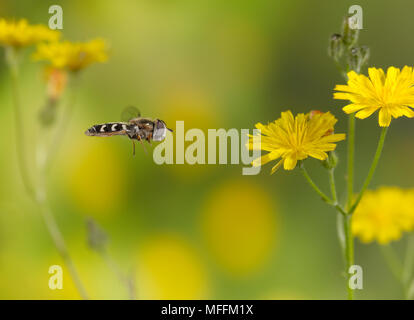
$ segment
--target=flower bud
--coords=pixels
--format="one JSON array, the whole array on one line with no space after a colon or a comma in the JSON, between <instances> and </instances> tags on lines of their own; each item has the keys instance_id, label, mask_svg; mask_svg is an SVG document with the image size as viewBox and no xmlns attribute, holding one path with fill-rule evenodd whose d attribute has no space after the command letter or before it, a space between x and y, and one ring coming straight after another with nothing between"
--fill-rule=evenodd
<instances>
[{"instance_id":1,"label":"flower bud","mask_svg":"<svg viewBox=\"0 0 414 320\"><path fill-rule=\"evenodd\" d=\"M361 68L362 67L367 64L370 54L369 48L365 46L361 47L352 48L349 52L348 57L348 63L351 69L356 71L359 72Z\"/></svg>"},{"instance_id":2,"label":"flower bud","mask_svg":"<svg viewBox=\"0 0 414 320\"><path fill-rule=\"evenodd\" d=\"M322 161L322 165L328 170L333 169L337 166L338 161L338 157L335 152L336 151L332 151L328 152L328 158Z\"/></svg>"},{"instance_id":3,"label":"flower bud","mask_svg":"<svg viewBox=\"0 0 414 320\"><path fill-rule=\"evenodd\" d=\"M66 87L67 81L67 75L66 71L50 67L45 69L45 79L47 84L46 97L46 102L44 107L40 111L39 115L39 119L42 125L48 126L54 123L56 119L57 113L57 106L64 91Z\"/></svg>"},{"instance_id":4,"label":"flower bud","mask_svg":"<svg viewBox=\"0 0 414 320\"><path fill-rule=\"evenodd\" d=\"M368 64L368 61L370 57L370 51L369 47L365 46L361 46L363 47L360 47L360 53L361 57L360 66L362 67Z\"/></svg>"},{"instance_id":5,"label":"flower bud","mask_svg":"<svg viewBox=\"0 0 414 320\"><path fill-rule=\"evenodd\" d=\"M344 49L342 36L339 34L333 34L331 37L328 49L328 55L332 58L337 61L341 58Z\"/></svg>"},{"instance_id":6,"label":"flower bud","mask_svg":"<svg viewBox=\"0 0 414 320\"><path fill-rule=\"evenodd\" d=\"M108 241L108 238L106 234L95 221L91 218L89 218L86 222L87 230L88 244L90 248L94 250L99 251L105 250L106 245Z\"/></svg>"},{"instance_id":7,"label":"flower bud","mask_svg":"<svg viewBox=\"0 0 414 320\"><path fill-rule=\"evenodd\" d=\"M67 81L67 75L66 71L54 68L49 68L45 70L45 74L47 83L47 94L50 99L58 100L60 98L66 87Z\"/></svg>"},{"instance_id":8,"label":"flower bud","mask_svg":"<svg viewBox=\"0 0 414 320\"><path fill-rule=\"evenodd\" d=\"M344 20L342 30L343 39L344 45L348 48L353 46L357 43L359 36L359 29L354 29L350 27L350 18L352 17L345 17Z\"/></svg>"}]
</instances>

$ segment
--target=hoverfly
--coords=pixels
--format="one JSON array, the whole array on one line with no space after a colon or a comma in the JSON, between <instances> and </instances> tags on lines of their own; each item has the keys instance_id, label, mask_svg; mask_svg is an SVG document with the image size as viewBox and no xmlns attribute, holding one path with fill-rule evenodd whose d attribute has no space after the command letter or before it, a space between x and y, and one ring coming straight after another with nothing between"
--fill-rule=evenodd
<instances>
[{"instance_id":1,"label":"hoverfly","mask_svg":"<svg viewBox=\"0 0 414 320\"><path fill-rule=\"evenodd\" d=\"M163 120L157 119L153 120L149 118L145 118L141 117L140 113L136 108L131 106L125 109L123 113L123 120L128 118L128 120L121 122L114 122L95 125L88 129L85 134L89 136L93 136L106 137L118 135L127 135L133 144L133 155L135 155L135 145L134 140L138 140L142 145L145 140L151 144L151 140L156 141L164 141L168 129L171 133L173 130L168 128Z\"/></svg>"}]
</instances>

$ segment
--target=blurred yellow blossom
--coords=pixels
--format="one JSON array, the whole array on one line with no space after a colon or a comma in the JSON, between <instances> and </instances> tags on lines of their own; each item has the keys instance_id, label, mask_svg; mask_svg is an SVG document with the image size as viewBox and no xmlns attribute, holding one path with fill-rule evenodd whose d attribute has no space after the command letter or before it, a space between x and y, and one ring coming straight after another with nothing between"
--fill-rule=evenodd
<instances>
[{"instance_id":1,"label":"blurred yellow blossom","mask_svg":"<svg viewBox=\"0 0 414 320\"><path fill-rule=\"evenodd\" d=\"M411 118L414 117L414 111L409 108L414 108L414 75L412 67L405 66L402 70L394 67L389 67L385 76L383 69L371 68L368 69L369 78L364 75L360 75L353 71L348 73L348 85L337 85L334 89L341 92L334 92L334 99L350 100L351 103L343 108L343 111L349 114L355 112L357 118L364 119L372 115L375 111L379 110L379 125L382 127L389 127L392 118L398 118L404 116Z\"/></svg>"},{"instance_id":2,"label":"blurred yellow blossom","mask_svg":"<svg viewBox=\"0 0 414 320\"><path fill-rule=\"evenodd\" d=\"M177 236L163 234L147 240L141 248L137 263L139 267L138 277L139 289L138 293L141 299L206 299L208 280L204 267L201 263L196 251L192 247L189 243Z\"/></svg>"},{"instance_id":3,"label":"blurred yellow blossom","mask_svg":"<svg viewBox=\"0 0 414 320\"><path fill-rule=\"evenodd\" d=\"M247 146L251 150L258 150L270 151L267 154L254 160L252 166L260 166L278 158L282 158L272 169L271 173L273 173L283 164L285 170L291 170L295 168L298 160L303 160L310 156L320 160L325 160L328 156L326 152L332 151L337 147L334 143L345 139L345 134L333 134L334 125L338 121L331 113L313 112L306 114L300 113L295 118L290 110L281 113L281 118L267 125L257 123L256 128L261 130L260 135L249 135L250 138Z\"/></svg>"},{"instance_id":4,"label":"blurred yellow blossom","mask_svg":"<svg viewBox=\"0 0 414 320\"><path fill-rule=\"evenodd\" d=\"M47 27L43 25L30 25L25 19L21 19L17 21L8 21L4 19L0 19L0 45L9 46L16 48L19 48L32 45L42 41L57 41L61 34L57 31L52 30Z\"/></svg>"},{"instance_id":5,"label":"blurred yellow blossom","mask_svg":"<svg viewBox=\"0 0 414 320\"><path fill-rule=\"evenodd\" d=\"M277 237L278 223L270 196L267 191L260 186L241 180L230 180L216 187L207 198L201 221L202 232L209 250L219 265L233 276L240 277L246 277L262 269L274 251Z\"/></svg>"},{"instance_id":6,"label":"blurred yellow blossom","mask_svg":"<svg viewBox=\"0 0 414 320\"><path fill-rule=\"evenodd\" d=\"M42 43L37 46L37 50L33 56L35 60L47 60L53 67L61 69L67 69L74 72L85 68L93 63L102 63L107 61L108 59L107 45L105 41L101 39L95 39L88 42L73 42L67 41L46 43Z\"/></svg>"},{"instance_id":7,"label":"blurred yellow blossom","mask_svg":"<svg viewBox=\"0 0 414 320\"><path fill-rule=\"evenodd\" d=\"M64 180L67 194L70 198L71 202L83 213L96 218L109 217L120 214L119 209L121 207L127 184L125 165L121 157L117 156L118 150L106 141L96 139L95 141L87 140L74 140L62 153L62 168L63 172L61 176ZM77 153L76 157L69 156Z\"/></svg>"},{"instance_id":8,"label":"blurred yellow blossom","mask_svg":"<svg viewBox=\"0 0 414 320\"><path fill-rule=\"evenodd\" d=\"M67 73L63 70L51 67L47 67L45 70L45 79L47 83L47 94L48 98L55 100L59 99L61 96L63 92L66 87L67 81Z\"/></svg>"},{"instance_id":9,"label":"blurred yellow blossom","mask_svg":"<svg viewBox=\"0 0 414 320\"><path fill-rule=\"evenodd\" d=\"M367 191L355 212L352 221L352 231L354 235L359 237L362 242L366 243L376 241L381 244L385 244L391 241L400 239L404 231L414 231L414 190L403 190L397 187L382 187L374 191Z\"/></svg>"}]
</instances>

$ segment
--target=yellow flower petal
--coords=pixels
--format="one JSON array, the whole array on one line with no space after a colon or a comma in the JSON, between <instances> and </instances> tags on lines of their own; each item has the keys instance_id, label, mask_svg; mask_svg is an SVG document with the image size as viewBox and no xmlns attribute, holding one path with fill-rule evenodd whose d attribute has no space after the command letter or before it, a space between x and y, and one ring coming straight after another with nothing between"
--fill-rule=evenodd
<instances>
[{"instance_id":1,"label":"yellow flower petal","mask_svg":"<svg viewBox=\"0 0 414 320\"><path fill-rule=\"evenodd\" d=\"M358 237L362 242L367 243L375 240L380 244L386 244L392 241L400 239L403 233L414 231L414 198L411 190L404 190L397 187L382 187L374 191L367 191L353 215L351 229L353 234Z\"/></svg>"},{"instance_id":2,"label":"yellow flower petal","mask_svg":"<svg viewBox=\"0 0 414 320\"><path fill-rule=\"evenodd\" d=\"M301 113L294 117L291 111L281 112L281 118L267 125L259 123L255 126L262 131L260 133L249 137L248 148L258 150L259 148L253 144L260 142L260 149L270 152L252 162L252 166L260 166L278 158L282 158L272 169L271 173L274 173L283 164L285 170L292 170L297 166L297 161L306 159L308 156L321 160L326 159L328 151L332 151L336 148L336 144L334 143L345 139L345 134L333 134L334 128L337 120L331 113L313 112L306 114Z\"/></svg>"},{"instance_id":3,"label":"yellow flower petal","mask_svg":"<svg viewBox=\"0 0 414 320\"><path fill-rule=\"evenodd\" d=\"M95 39L88 42L70 42L68 41L39 44L36 51L33 55L34 60L47 60L53 67L61 69L67 69L71 71L78 71L85 68L91 64L96 63L101 63L106 62L108 58L107 45L105 41L101 39Z\"/></svg>"},{"instance_id":4,"label":"yellow flower petal","mask_svg":"<svg viewBox=\"0 0 414 320\"><path fill-rule=\"evenodd\" d=\"M292 170L296 167L297 163L297 158L293 155L289 155L285 158L284 163L284 169L287 170Z\"/></svg>"},{"instance_id":5,"label":"yellow flower petal","mask_svg":"<svg viewBox=\"0 0 414 320\"><path fill-rule=\"evenodd\" d=\"M382 127L387 127L390 125L391 119L391 115L387 109L382 108L379 113L379 125Z\"/></svg>"},{"instance_id":6,"label":"yellow flower petal","mask_svg":"<svg viewBox=\"0 0 414 320\"><path fill-rule=\"evenodd\" d=\"M357 112L355 116L360 119L364 119L368 117L374 113L374 112L378 110L378 107L372 107L370 108L366 108L358 112Z\"/></svg>"},{"instance_id":7,"label":"yellow flower petal","mask_svg":"<svg viewBox=\"0 0 414 320\"><path fill-rule=\"evenodd\" d=\"M379 122L380 126L385 127L389 126L392 118L396 118L404 116L411 118L414 117L414 111L410 108L414 108L414 77L413 68L406 66L401 70L392 66L388 68L386 75L382 69L372 68L368 69L369 78L364 75L360 75L353 72L348 73L348 85L336 85L335 88L334 99L348 100L352 103L342 108L345 113L359 112L355 116L363 120L379 109Z\"/></svg>"}]
</instances>

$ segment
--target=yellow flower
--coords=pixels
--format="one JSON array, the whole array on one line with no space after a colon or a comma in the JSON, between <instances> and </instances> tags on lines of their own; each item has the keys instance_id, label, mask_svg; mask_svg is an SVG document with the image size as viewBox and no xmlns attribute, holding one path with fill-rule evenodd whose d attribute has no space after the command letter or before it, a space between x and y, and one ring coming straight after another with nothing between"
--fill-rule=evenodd
<instances>
[{"instance_id":1,"label":"yellow flower","mask_svg":"<svg viewBox=\"0 0 414 320\"><path fill-rule=\"evenodd\" d=\"M205 204L200 222L202 234L206 245L207 253L211 254L214 262L228 272L229 276L237 278L248 278L262 271L269 266L269 261L278 245L280 224L279 214L274 205L274 197L263 187L244 180L229 180L215 186L205 200Z\"/></svg>"},{"instance_id":2,"label":"yellow flower","mask_svg":"<svg viewBox=\"0 0 414 320\"><path fill-rule=\"evenodd\" d=\"M193 245L189 241L178 236L166 233L157 235L145 240L139 251L137 258L137 265L140 267L137 271L137 281L140 285L138 294L140 299L204 299L208 298L209 294L209 277L205 266L202 261L200 254Z\"/></svg>"},{"instance_id":3,"label":"yellow flower","mask_svg":"<svg viewBox=\"0 0 414 320\"><path fill-rule=\"evenodd\" d=\"M251 150L259 150L270 151L265 155L251 162L253 166L260 166L278 158L282 158L272 169L272 174L283 164L285 170L291 170L295 168L298 160L304 160L309 156L321 160L325 160L328 156L326 152L332 151L337 147L334 143L345 139L345 134L333 134L334 125L338 120L330 113L312 112L306 115L301 113L294 117L290 110L281 114L281 118L267 125L257 123L255 127L261 131L259 135L250 136L249 142L247 146Z\"/></svg>"},{"instance_id":4,"label":"yellow flower","mask_svg":"<svg viewBox=\"0 0 414 320\"><path fill-rule=\"evenodd\" d=\"M382 187L374 191L367 191L364 196L354 214L352 221L352 233L360 238L362 242L367 243L375 240L381 244L385 244L391 241L400 239L404 231L414 231L414 190L403 190L397 187Z\"/></svg>"},{"instance_id":5,"label":"yellow flower","mask_svg":"<svg viewBox=\"0 0 414 320\"><path fill-rule=\"evenodd\" d=\"M63 70L51 67L47 67L46 69L45 67L45 79L47 83L47 96L51 99L55 101L59 99L64 91L66 87L67 81L67 72Z\"/></svg>"},{"instance_id":6,"label":"yellow flower","mask_svg":"<svg viewBox=\"0 0 414 320\"><path fill-rule=\"evenodd\" d=\"M22 19L16 22L17 21L8 21L4 19L0 19L0 45L9 46L16 48L19 48L31 45L43 41L55 41L59 39L60 35L59 31L54 31L43 25L29 25L26 19Z\"/></svg>"},{"instance_id":7,"label":"yellow flower","mask_svg":"<svg viewBox=\"0 0 414 320\"><path fill-rule=\"evenodd\" d=\"M343 111L349 114L357 111L356 118L364 119L372 115L375 111L379 110L379 125L382 127L389 127L392 117L397 118L404 116L411 118L414 117L414 111L409 108L414 108L414 75L412 67L405 66L402 70L394 67L389 67L386 76L382 69L368 68L369 78L364 75L359 75L353 71L348 73L348 85L337 85L334 89L341 92L334 93L334 99L350 100L352 103L344 107Z\"/></svg>"},{"instance_id":8,"label":"yellow flower","mask_svg":"<svg viewBox=\"0 0 414 320\"><path fill-rule=\"evenodd\" d=\"M71 42L69 41L46 43L39 44L36 51L33 56L35 60L48 60L53 67L61 69L67 69L71 71L78 71L96 62L106 62L108 58L106 41L100 39L96 39L88 42Z\"/></svg>"}]
</instances>

